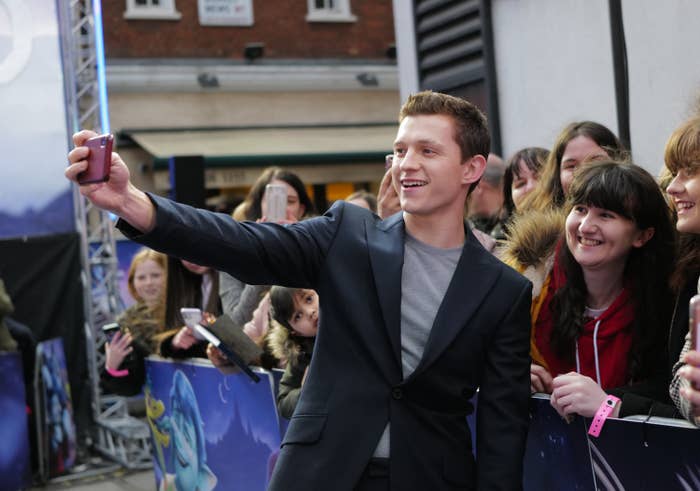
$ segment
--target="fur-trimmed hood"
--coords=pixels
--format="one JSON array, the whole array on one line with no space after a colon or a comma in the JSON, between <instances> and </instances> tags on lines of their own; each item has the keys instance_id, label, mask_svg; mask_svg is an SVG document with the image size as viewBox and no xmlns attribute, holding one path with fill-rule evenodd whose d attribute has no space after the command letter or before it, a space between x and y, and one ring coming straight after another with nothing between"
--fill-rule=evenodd
<instances>
[{"instance_id":1,"label":"fur-trimmed hood","mask_svg":"<svg viewBox=\"0 0 700 491\"><path fill-rule=\"evenodd\" d=\"M267 343L272 354L283 363L298 363L301 356L310 356L313 350L315 338L311 338L292 335L291 331L276 320L271 318L270 321L270 328L267 335Z\"/></svg>"},{"instance_id":2,"label":"fur-trimmed hood","mask_svg":"<svg viewBox=\"0 0 700 491\"><path fill-rule=\"evenodd\" d=\"M156 338L163 328L163 317L161 309L153 309L149 307L144 303L139 302L127 308L116 320L123 327L130 331L135 343L139 349L146 351L145 355L157 352L157 348L158 342Z\"/></svg>"},{"instance_id":3,"label":"fur-trimmed hood","mask_svg":"<svg viewBox=\"0 0 700 491\"><path fill-rule=\"evenodd\" d=\"M529 211L524 214L515 216L509 228L508 237L498 252L499 258L507 264L520 272L533 283L533 298L539 295L544 281L553 266L556 247L564 233L566 215L560 210L551 209L544 211Z\"/></svg>"}]
</instances>

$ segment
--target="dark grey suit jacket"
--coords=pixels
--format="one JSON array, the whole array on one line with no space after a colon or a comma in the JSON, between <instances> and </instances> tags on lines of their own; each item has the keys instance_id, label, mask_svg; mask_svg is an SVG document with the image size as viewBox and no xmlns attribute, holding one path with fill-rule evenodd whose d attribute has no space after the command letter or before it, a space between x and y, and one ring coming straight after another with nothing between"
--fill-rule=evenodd
<instances>
[{"instance_id":1,"label":"dark grey suit jacket","mask_svg":"<svg viewBox=\"0 0 700 491\"><path fill-rule=\"evenodd\" d=\"M233 221L229 216L201 211L152 196L157 209L156 229L143 236L121 221L120 228L135 240L167 253L222 270L249 284L275 284L316 289L321 299L321 324L306 384L283 442L269 490L353 490L373 452L387 422L391 422L390 476L391 490L520 489L528 418L531 283L486 252L469 231L459 263L438 311L422 359L415 371L404 381L401 366L400 325L401 283L405 230L401 213L383 221L363 209L344 203L336 204L323 216L287 226ZM480 387L477 420L478 461L474 460L466 417L473 409L469 401Z\"/></svg>"}]
</instances>

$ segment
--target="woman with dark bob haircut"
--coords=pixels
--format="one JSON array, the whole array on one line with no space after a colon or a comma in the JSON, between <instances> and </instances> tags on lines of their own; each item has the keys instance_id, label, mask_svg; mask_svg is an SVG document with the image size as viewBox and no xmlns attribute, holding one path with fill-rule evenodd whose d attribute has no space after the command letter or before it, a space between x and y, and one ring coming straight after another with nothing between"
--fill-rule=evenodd
<instances>
[{"instance_id":1,"label":"woman with dark bob haircut","mask_svg":"<svg viewBox=\"0 0 700 491\"><path fill-rule=\"evenodd\" d=\"M253 185L245 199L233 212L233 218L240 221L248 220L253 221L261 220L266 215L265 192L267 184L283 184L287 189L287 208L286 213L288 221L298 221L305 217L315 215L314 206L301 179L294 172L278 167L268 167L261 174ZM229 316L235 324L242 327L253 318L256 309L269 287L264 285L248 285L225 273L221 272L219 276L219 294L221 299L223 312ZM259 315L255 324L257 333L254 337L254 341L259 341L262 333L268 329L265 321L267 309L263 308L263 315Z\"/></svg>"},{"instance_id":2,"label":"woman with dark bob haircut","mask_svg":"<svg viewBox=\"0 0 700 491\"><path fill-rule=\"evenodd\" d=\"M306 216L314 215L314 206L306 191L306 188L301 180L295 173L279 167L269 167L263 171L252 187L243 203L243 211L245 220L255 221L263 217L263 203L266 186L274 181L282 181L290 186L295 190L298 196L293 196L293 193L288 193L288 209L294 207L293 213L297 221Z\"/></svg>"},{"instance_id":3,"label":"woman with dark bob haircut","mask_svg":"<svg viewBox=\"0 0 700 491\"><path fill-rule=\"evenodd\" d=\"M549 154L549 150L539 147L528 147L520 150L510 157L504 175L503 187L504 195L504 206L508 216L512 215L516 210L522 211L522 203L528 194L534 190L540 177L541 169Z\"/></svg>"}]
</instances>

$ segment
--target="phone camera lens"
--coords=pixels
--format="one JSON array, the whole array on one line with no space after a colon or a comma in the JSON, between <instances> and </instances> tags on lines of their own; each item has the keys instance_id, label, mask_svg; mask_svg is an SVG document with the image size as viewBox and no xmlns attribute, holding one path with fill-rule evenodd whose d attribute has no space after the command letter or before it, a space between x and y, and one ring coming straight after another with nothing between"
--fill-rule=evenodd
<instances>
[{"instance_id":1,"label":"phone camera lens","mask_svg":"<svg viewBox=\"0 0 700 491\"><path fill-rule=\"evenodd\" d=\"M106 144L106 139L104 136L101 140L101 144L104 145Z\"/></svg>"}]
</instances>

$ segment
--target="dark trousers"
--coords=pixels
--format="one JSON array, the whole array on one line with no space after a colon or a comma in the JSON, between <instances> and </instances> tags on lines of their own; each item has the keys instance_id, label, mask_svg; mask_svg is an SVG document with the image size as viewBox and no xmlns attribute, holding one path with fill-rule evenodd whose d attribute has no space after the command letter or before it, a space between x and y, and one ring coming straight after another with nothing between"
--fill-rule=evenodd
<instances>
[{"instance_id":1,"label":"dark trousers","mask_svg":"<svg viewBox=\"0 0 700 491\"><path fill-rule=\"evenodd\" d=\"M389 491L389 459L372 458L366 467L358 483L354 489L354 491Z\"/></svg>"}]
</instances>

